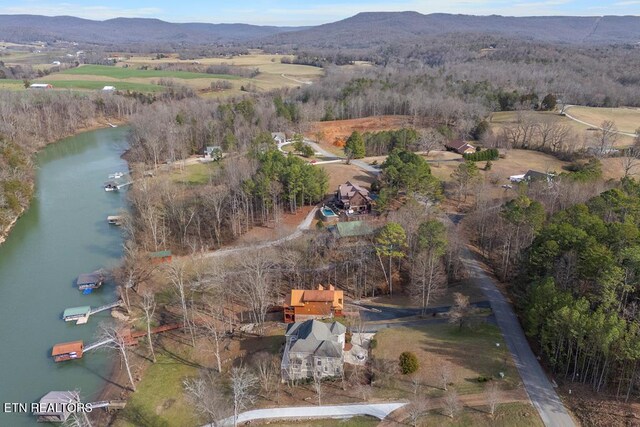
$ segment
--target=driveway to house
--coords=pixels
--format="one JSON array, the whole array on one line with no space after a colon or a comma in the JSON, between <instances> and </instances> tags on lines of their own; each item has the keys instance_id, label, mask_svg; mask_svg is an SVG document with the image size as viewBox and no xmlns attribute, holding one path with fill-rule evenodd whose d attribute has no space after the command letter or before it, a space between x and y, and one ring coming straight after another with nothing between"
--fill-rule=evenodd
<instances>
[{"instance_id":1,"label":"driveway to house","mask_svg":"<svg viewBox=\"0 0 640 427\"><path fill-rule=\"evenodd\" d=\"M313 148L315 152L320 153L324 157L333 160L346 160L346 159L328 151L315 142L309 139L305 138L304 142ZM356 160L351 160L351 164L355 165L363 170L377 175L380 171L380 169L369 164L361 160Z\"/></svg>"},{"instance_id":2,"label":"driveway to house","mask_svg":"<svg viewBox=\"0 0 640 427\"><path fill-rule=\"evenodd\" d=\"M490 302L492 310L516 365L530 399L546 426L561 427L568 427L576 425L564 406L530 347L517 317L512 307L499 290L494 279L488 275L476 256L466 247L462 253L461 258L471 278L481 289Z\"/></svg>"},{"instance_id":3,"label":"driveway to house","mask_svg":"<svg viewBox=\"0 0 640 427\"><path fill-rule=\"evenodd\" d=\"M342 405L318 406L283 407L279 408L260 409L243 412L238 417L237 424L258 420L293 419L308 419L312 418L325 419L334 418L338 419L343 418L350 418L354 416L366 415L374 417L381 420L385 418L392 412L406 405L406 402L393 402L389 403L354 404ZM233 416L221 421L220 425L227 426L233 426ZM214 427L211 423L202 427Z\"/></svg>"},{"instance_id":4,"label":"driveway to house","mask_svg":"<svg viewBox=\"0 0 640 427\"><path fill-rule=\"evenodd\" d=\"M319 208L317 205L309 213L301 223L299 224L294 232L288 235L278 239L248 246L240 246L200 253L201 258L212 258L221 257L233 254L237 254L246 251L250 251L263 249L279 245L302 236L304 231L310 229L313 220Z\"/></svg>"}]
</instances>

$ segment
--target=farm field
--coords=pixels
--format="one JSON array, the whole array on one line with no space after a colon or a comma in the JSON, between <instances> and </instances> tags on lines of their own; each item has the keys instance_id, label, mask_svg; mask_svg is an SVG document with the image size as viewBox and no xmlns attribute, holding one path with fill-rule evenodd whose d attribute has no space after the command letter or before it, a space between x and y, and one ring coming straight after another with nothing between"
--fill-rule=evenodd
<instances>
[{"instance_id":1,"label":"farm field","mask_svg":"<svg viewBox=\"0 0 640 427\"><path fill-rule=\"evenodd\" d=\"M79 67L68 69L61 72L58 74L71 75L86 75L108 77L115 79L146 78L165 78L188 79L204 78L219 79L225 79L232 80L239 79L239 77L230 75L220 75L182 71L156 70L145 70L112 66L94 65L84 65Z\"/></svg>"},{"instance_id":2,"label":"farm field","mask_svg":"<svg viewBox=\"0 0 640 427\"><path fill-rule=\"evenodd\" d=\"M160 85L131 82L117 82L117 85L113 81L101 80L60 80L50 77L38 79L38 81L50 83L54 86L54 89L71 89L94 90L101 90L104 86L111 85L115 85L117 90L126 91L151 92L159 92L165 89Z\"/></svg>"},{"instance_id":3,"label":"farm field","mask_svg":"<svg viewBox=\"0 0 640 427\"><path fill-rule=\"evenodd\" d=\"M582 144L587 140L594 137L597 130L593 127L588 126L566 117L560 115L556 112L528 111L525 113L535 119L550 119L568 126L577 134L578 138L577 143ZM492 113L489 120L492 129L497 132L503 127L510 124L516 123L518 112L512 111L500 112ZM634 142L632 137L624 135L620 135L615 146L621 146L630 145ZM604 120L603 116L594 115L591 111L588 118L594 121L579 119L591 124L598 126ZM576 108L586 111L594 110L596 108L588 107L572 107L567 111L575 117L578 118L574 113ZM620 124L615 120L618 127L623 130ZM610 109L596 109L599 110L612 110ZM637 117L640 119L640 110ZM621 111L627 109L617 109Z\"/></svg>"},{"instance_id":4,"label":"farm field","mask_svg":"<svg viewBox=\"0 0 640 427\"><path fill-rule=\"evenodd\" d=\"M636 108L604 108L577 106L573 106L564 110L575 118L599 127L603 121L607 120L614 121L619 131L629 133L635 133L636 129L640 128L640 109Z\"/></svg>"},{"instance_id":5,"label":"farm field","mask_svg":"<svg viewBox=\"0 0 640 427\"><path fill-rule=\"evenodd\" d=\"M172 56L158 59L150 56L135 56L129 57L118 63L117 68L126 66L138 68L145 65L152 68L160 64L177 64L192 65L196 64L201 66L214 65L225 65L243 67L250 69L259 69L260 74L252 78L242 78L235 75L232 79L224 77L225 80L231 81L233 88L222 92L211 92L203 93L203 96L212 97L228 96L242 94L241 86L253 85L259 91L267 91L282 88L298 87L304 84L309 84L324 75L324 70L317 67L304 65L281 63L282 57L293 59L293 55L280 55L266 54L254 50L251 54L210 58L199 58L195 60L185 60ZM210 80L203 85L195 79L186 83L198 90L203 90L209 86ZM205 74L210 79L213 75Z\"/></svg>"}]
</instances>

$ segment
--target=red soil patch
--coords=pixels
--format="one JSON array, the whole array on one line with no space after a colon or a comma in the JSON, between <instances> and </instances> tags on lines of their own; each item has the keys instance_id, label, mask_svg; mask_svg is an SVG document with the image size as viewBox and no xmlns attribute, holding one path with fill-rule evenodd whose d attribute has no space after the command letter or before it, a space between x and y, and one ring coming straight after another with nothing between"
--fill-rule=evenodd
<instances>
[{"instance_id":1,"label":"red soil patch","mask_svg":"<svg viewBox=\"0 0 640 427\"><path fill-rule=\"evenodd\" d=\"M408 116L376 116L356 119L316 122L311 122L306 136L317 141L321 144L331 146L336 141L344 142L350 136L353 131L366 132L373 132L377 131L398 129L409 126L413 126L414 117Z\"/></svg>"}]
</instances>

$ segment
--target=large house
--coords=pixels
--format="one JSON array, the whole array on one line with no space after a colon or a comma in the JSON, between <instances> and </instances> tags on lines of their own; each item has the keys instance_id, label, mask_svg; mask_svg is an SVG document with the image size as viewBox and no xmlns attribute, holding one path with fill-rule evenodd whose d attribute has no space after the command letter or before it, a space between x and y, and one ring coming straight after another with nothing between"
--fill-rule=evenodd
<instances>
[{"instance_id":1,"label":"large house","mask_svg":"<svg viewBox=\"0 0 640 427\"><path fill-rule=\"evenodd\" d=\"M320 377L320 378L341 376L344 362L343 351L345 344L346 327L338 322L326 323L312 319L302 322L296 322L288 326L285 335L286 341L281 365L282 379L292 381L309 378Z\"/></svg>"},{"instance_id":2,"label":"large house","mask_svg":"<svg viewBox=\"0 0 640 427\"><path fill-rule=\"evenodd\" d=\"M335 204L340 208L351 211L360 213L369 212L371 209L372 199L369 194L369 191L348 181L344 184L339 185L338 189L335 194Z\"/></svg>"},{"instance_id":3,"label":"large house","mask_svg":"<svg viewBox=\"0 0 640 427\"><path fill-rule=\"evenodd\" d=\"M476 152L476 148L470 144L467 143L461 140L453 140L445 144L445 148L450 151L453 151L461 155L474 153Z\"/></svg>"},{"instance_id":4,"label":"large house","mask_svg":"<svg viewBox=\"0 0 640 427\"><path fill-rule=\"evenodd\" d=\"M341 316L344 305L344 292L340 290L336 290L333 285L323 286L319 284L316 289L311 290L293 289L284 304L284 323L300 322L310 319L319 319L332 318L335 316Z\"/></svg>"}]
</instances>

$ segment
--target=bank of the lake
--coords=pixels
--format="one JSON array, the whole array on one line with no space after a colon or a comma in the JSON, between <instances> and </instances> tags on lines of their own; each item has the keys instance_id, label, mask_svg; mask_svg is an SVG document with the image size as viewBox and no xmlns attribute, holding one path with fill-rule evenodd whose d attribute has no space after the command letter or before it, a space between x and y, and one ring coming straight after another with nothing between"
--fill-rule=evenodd
<instances>
[{"instance_id":1,"label":"bank of the lake","mask_svg":"<svg viewBox=\"0 0 640 427\"><path fill-rule=\"evenodd\" d=\"M77 130L74 134L69 136L70 137L79 135L84 133L115 126L120 126L126 124L126 122L120 119L108 119L104 118L99 120L97 119L90 125L85 126ZM0 245L5 242L15 224L24 213L26 209L23 209L15 215L12 220L7 226L0 230ZM57 140L55 141L51 141L45 145L53 144L62 140Z\"/></svg>"},{"instance_id":2,"label":"bank of the lake","mask_svg":"<svg viewBox=\"0 0 640 427\"><path fill-rule=\"evenodd\" d=\"M107 225L106 216L125 207L124 195L120 193L106 193L101 186L109 173L128 169L121 155L126 149L126 128L109 128L80 134L48 146L37 155L36 194L29 207L15 224L7 239L0 247L0 360L0 402L34 402L49 391L79 389L84 401L90 401L98 396L110 373L112 356L102 351L91 352L80 360L55 364L49 356L54 343L81 339L87 342L93 341L97 324L110 316L108 312L92 316L88 324L79 326L61 321L61 313L65 308L83 305L97 306L115 300L115 291L110 283L91 295L82 295L72 284L78 273L89 272L101 267L113 267L120 259L122 248L122 236L119 228ZM0 425L23 426L35 425L35 418L28 414L0 414Z\"/></svg>"}]
</instances>

